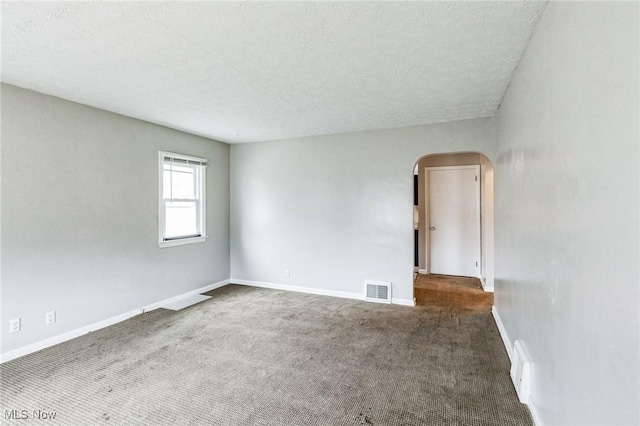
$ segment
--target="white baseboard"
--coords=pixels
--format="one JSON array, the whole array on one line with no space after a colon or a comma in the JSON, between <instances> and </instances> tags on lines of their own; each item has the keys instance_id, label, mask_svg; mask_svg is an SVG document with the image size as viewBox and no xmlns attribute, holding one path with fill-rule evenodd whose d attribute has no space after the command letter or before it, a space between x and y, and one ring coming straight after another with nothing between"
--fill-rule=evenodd
<instances>
[{"instance_id":1,"label":"white baseboard","mask_svg":"<svg viewBox=\"0 0 640 426\"><path fill-rule=\"evenodd\" d=\"M238 279L233 278L229 281L233 284L245 285L250 286L265 288L298 292L311 294L322 295L344 298L361 300L364 298L362 294L358 293L346 292L331 290L317 288L297 286L257 281Z\"/></svg>"},{"instance_id":2,"label":"white baseboard","mask_svg":"<svg viewBox=\"0 0 640 426\"><path fill-rule=\"evenodd\" d=\"M510 341L503 323L495 305L492 308L492 313L504 345L506 349L508 355L511 363L513 358L512 353L512 342Z\"/></svg>"},{"instance_id":3,"label":"white baseboard","mask_svg":"<svg viewBox=\"0 0 640 426\"><path fill-rule=\"evenodd\" d=\"M101 329L126 320L139 314L141 310L135 309L119 315L67 332L21 347L0 355L0 364L38 351L58 344L72 339L96 330Z\"/></svg>"},{"instance_id":4,"label":"white baseboard","mask_svg":"<svg viewBox=\"0 0 640 426\"><path fill-rule=\"evenodd\" d=\"M230 283L235 284L280 290L291 291L312 294L329 296L359 300L364 300L364 295L359 293L337 291L311 287L296 286L274 283L256 281L239 279L231 279ZM392 304L411 306L415 306L414 301L409 299L392 298Z\"/></svg>"},{"instance_id":5,"label":"white baseboard","mask_svg":"<svg viewBox=\"0 0 640 426\"><path fill-rule=\"evenodd\" d=\"M493 280L488 280L483 277L479 277L482 285L482 287L485 292L489 292L493 293L494 291L494 285Z\"/></svg>"},{"instance_id":6,"label":"white baseboard","mask_svg":"<svg viewBox=\"0 0 640 426\"><path fill-rule=\"evenodd\" d=\"M539 412L535 403L534 402L533 398L530 394L529 399L529 404L526 406L528 407L533 420L534 426L542 426L544 425L540 417Z\"/></svg>"},{"instance_id":7,"label":"white baseboard","mask_svg":"<svg viewBox=\"0 0 640 426\"><path fill-rule=\"evenodd\" d=\"M406 299L392 298L392 304L402 305L407 306L415 306L415 300L413 299Z\"/></svg>"},{"instance_id":8,"label":"white baseboard","mask_svg":"<svg viewBox=\"0 0 640 426\"><path fill-rule=\"evenodd\" d=\"M418 269L418 273L421 274L429 274L428 270L424 269Z\"/></svg>"},{"instance_id":9,"label":"white baseboard","mask_svg":"<svg viewBox=\"0 0 640 426\"><path fill-rule=\"evenodd\" d=\"M142 313L151 311L159 308L166 304L180 300L187 297L206 292L223 286L229 284L229 279L211 284L189 292L167 299L147 305L143 307L126 312L98 322L36 342L8 352L0 354L0 364L38 351L72 339L126 320Z\"/></svg>"},{"instance_id":10,"label":"white baseboard","mask_svg":"<svg viewBox=\"0 0 640 426\"><path fill-rule=\"evenodd\" d=\"M492 308L492 313L504 345L507 351L510 362L513 362L513 357L512 350L513 352L512 344L508 336L503 322L497 310L495 304ZM529 395L529 402L527 406L530 412L535 426L543 426L537 407L534 402L532 395Z\"/></svg>"}]
</instances>

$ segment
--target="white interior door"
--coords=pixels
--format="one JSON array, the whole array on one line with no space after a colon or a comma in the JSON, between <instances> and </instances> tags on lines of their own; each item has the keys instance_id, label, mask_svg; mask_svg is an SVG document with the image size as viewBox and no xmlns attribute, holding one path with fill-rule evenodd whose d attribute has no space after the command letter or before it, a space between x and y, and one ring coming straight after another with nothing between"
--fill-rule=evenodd
<instances>
[{"instance_id":1,"label":"white interior door","mask_svg":"<svg viewBox=\"0 0 640 426\"><path fill-rule=\"evenodd\" d=\"M428 181L428 233L430 262L429 267L431 273L436 274L467 276L479 276L480 254L480 197L479 166L458 166L456 167L438 167L428 168L426 174Z\"/></svg>"}]
</instances>

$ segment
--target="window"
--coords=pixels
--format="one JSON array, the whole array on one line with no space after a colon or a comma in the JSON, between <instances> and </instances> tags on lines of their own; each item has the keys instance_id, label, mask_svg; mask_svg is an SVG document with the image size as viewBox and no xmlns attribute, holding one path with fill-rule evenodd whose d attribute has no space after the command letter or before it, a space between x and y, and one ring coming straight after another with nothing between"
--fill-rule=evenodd
<instances>
[{"instance_id":1,"label":"window","mask_svg":"<svg viewBox=\"0 0 640 426\"><path fill-rule=\"evenodd\" d=\"M207 160L168 152L160 151L159 156L159 246L164 247L200 242L206 240L205 213L206 206L205 189Z\"/></svg>"}]
</instances>

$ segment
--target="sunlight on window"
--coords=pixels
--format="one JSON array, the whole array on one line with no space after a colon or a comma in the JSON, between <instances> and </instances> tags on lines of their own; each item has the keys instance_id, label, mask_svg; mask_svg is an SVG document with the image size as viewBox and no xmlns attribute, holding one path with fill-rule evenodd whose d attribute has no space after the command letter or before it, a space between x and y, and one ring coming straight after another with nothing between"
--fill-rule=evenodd
<instances>
[{"instance_id":1,"label":"sunlight on window","mask_svg":"<svg viewBox=\"0 0 640 426\"><path fill-rule=\"evenodd\" d=\"M170 202L165 204L165 238L173 238L183 236L194 236L199 235L197 227L197 207L195 202Z\"/></svg>"},{"instance_id":2,"label":"sunlight on window","mask_svg":"<svg viewBox=\"0 0 640 426\"><path fill-rule=\"evenodd\" d=\"M190 239L203 238L205 234L204 213L205 209L204 200L204 187L206 160L174 154L160 152L160 165L162 173L160 208L161 231L160 240L160 246L175 245L177 240L183 240L182 243Z\"/></svg>"}]
</instances>

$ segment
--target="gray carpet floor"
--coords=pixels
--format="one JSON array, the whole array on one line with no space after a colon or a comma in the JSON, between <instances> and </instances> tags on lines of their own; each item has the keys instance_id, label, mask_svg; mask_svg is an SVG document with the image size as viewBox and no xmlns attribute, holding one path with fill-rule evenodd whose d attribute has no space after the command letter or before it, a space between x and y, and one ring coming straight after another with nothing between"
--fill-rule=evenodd
<instances>
[{"instance_id":1,"label":"gray carpet floor","mask_svg":"<svg viewBox=\"0 0 640 426\"><path fill-rule=\"evenodd\" d=\"M232 285L208 293L213 298L180 311L156 310L0 366L1 424L119 425L532 425L526 406L519 403L509 377L509 362L489 310L459 310L442 307L407 307ZM7 420L5 410L28 410L29 420ZM33 410L55 411L55 420L33 420Z\"/></svg>"}]
</instances>

